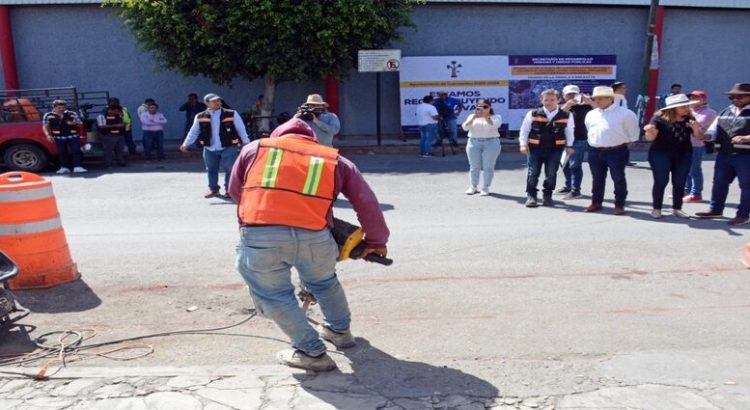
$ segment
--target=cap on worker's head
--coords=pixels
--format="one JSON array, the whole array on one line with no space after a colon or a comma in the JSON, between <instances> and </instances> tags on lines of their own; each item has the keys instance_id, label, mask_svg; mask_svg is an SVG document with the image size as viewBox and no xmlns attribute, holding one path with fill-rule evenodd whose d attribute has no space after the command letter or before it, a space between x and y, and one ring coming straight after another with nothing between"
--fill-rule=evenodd
<instances>
[{"instance_id":1,"label":"cap on worker's head","mask_svg":"<svg viewBox=\"0 0 750 410\"><path fill-rule=\"evenodd\" d=\"M694 90L688 94L688 97L695 97L703 99L708 99L707 94L705 91L701 90Z\"/></svg>"},{"instance_id":2,"label":"cap on worker's head","mask_svg":"<svg viewBox=\"0 0 750 410\"><path fill-rule=\"evenodd\" d=\"M603 97L615 98L614 97L614 91L612 87L602 86L598 86L593 88L592 98Z\"/></svg>"},{"instance_id":3,"label":"cap on worker's head","mask_svg":"<svg viewBox=\"0 0 750 410\"><path fill-rule=\"evenodd\" d=\"M61 99L57 99L53 101L52 105L55 106L61 106L59 105L65 106L67 105L67 101Z\"/></svg>"},{"instance_id":4,"label":"cap on worker's head","mask_svg":"<svg viewBox=\"0 0 750 410\"><path fill-rule=\"evenodd\" d=\"M580 90L578 86L574 85L570 84L572 85L567 85L563 88L562 93L563 95L574 94L580 94Z\"/></svg>"},{"instance_id":5,"label":"cap on worker's head","mask_svg":"<svg viewBox=\"0 0 750 410\"><path fill-rule=\"evenodd\" d=\"M218 95L213 93L209 93L204 96L204 102L208 102L218 100L219 100L222 98Z\"/></svg>"},{"instance_id":6,"label":"cap on worker's head","mask_svg":"<svg viewBox=\"0 0 750 410\"><path fill-rule=\"evenodd\" d=\"M285 135L294 134L304 136L315 141L319 140L312 128L304 121L298 118L291 118L291 119L277 127L270 135L271 138L281 137Z\"/></svg>"}]
</instances>

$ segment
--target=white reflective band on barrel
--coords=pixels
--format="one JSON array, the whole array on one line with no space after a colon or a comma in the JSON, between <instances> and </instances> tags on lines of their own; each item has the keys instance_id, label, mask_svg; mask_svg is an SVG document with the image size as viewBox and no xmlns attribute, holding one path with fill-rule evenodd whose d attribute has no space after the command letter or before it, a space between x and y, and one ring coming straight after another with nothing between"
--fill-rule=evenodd
<instances>
[{"instance_id":1,"label":"white reflective band on barrel","mask_svg":"<svg viewBox=\"0 0 750 410\"><path fill-rule=\"evenodd\" d=\"M17 202L47 198L53 196L52 186L50 185L44 187L20 191L0 191L0 202Z\"/></svg>"},{"instance_id":2,"label":"white reflective band on barrel","mask_svg":"<svg viewBox=\"0 0 750 410\"><path fill-rule=\"evenodd\" d=\"M0 236L17 235L40 233L48 231L62 227L61 220L59 216L54 218L38 222L18 224L0 224Z\"/></svg>"}]
</instances>

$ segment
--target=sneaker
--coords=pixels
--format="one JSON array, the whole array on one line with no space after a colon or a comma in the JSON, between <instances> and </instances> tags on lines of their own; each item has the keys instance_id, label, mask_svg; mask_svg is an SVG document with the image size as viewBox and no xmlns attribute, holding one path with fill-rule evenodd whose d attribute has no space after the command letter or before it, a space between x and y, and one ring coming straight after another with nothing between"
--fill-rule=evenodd
<instances>
[{"instance_id":1,"label":"sneaker","mask_svg":"<svg viewBox=\"0 0 750 410\"><path fill-rule=\"evenodd\" d=\"M549 207L554 205L554 203L551 195L544 195L543 198L542 202L542 206L545 206Z\"/></svg>"},{"instance_id":2,"label":"sneaker","mask_svg":"<svg viewBox=\"0 0 750 410\"><path fill-rule=\"evenodd\" d=\"M734 226L746 224L750 222L750 218L745 217L745 218L740 217L736 217L728 221L728 224Z\"/></svg>"},{"instance_id":3,"label":"sneaker","mask_svg":"<svg viewBox=\"0 0 750 410\"><path fill-rule=\"evenodd\" d=\"M421 157L424 158L429 158L434 157L434 155L430 154L422 154Z\"/></svg>"},{"instance_id":4,"label":"sneaker","mask_svg":"<svg viewBox=\"0 0 750 410\"><path fill-rule=\"evenodd\" d=\"M73 168L73 173L86 173L87 171L86 169L80 166Z\"/></svg>"},{"instance_id":5,"label":"sneaker","mask_svg":"<svg viewBox=\"0 0 750 410\"><path fill-rule=\"evenodd\" d=\"M479 194L481 196L489 196L490 194L489 190L487 189L482 189Z\"/></svg>"},{"instance_id":6,"label":"sneaker","mask_svg":"<svg viewBox=\"0 0 750 410\"><path fill-rule=\"evenodd\" d=\"M690 194L692 195L686 195L683 199L684 202L701 202L703 199L701 195L699 194L694 195Z\"/></svg>"},{"instance_id":7,"label":"sneaker","mask_svg":"<svg viewBox=\"0 0 750 410\"><path fill-rule=\"evenodd\" d=\"M674 216L681 218L690 218L690 216L686 213L680 209L673 209L672 214Z\"/></svg>"},{"instance_id":8,"label":"sneaker","mask_svg":"<svg viewBox=\"0 0 750 410\"><path fill-rule=\"evenodd\" d=\"M338 349L352 347L356 345L355 339L353 337L351 331L347 331L343 333L334 331L323 325L319 325L315 328L322 339L331 343L335 345Z\"/></svg>"},{"instance_id":9,"label":"sneaker","mask_svg":"<svg viewBox=\"0 0 750 410\"><path fill-rule=\"evenodd\" d=\"M625 210L623 206L615 206L614 210L613 211L613 215L618 216L626 215L625 214Z\"/></svg>"},{"instance_id":10,"label":"sneaker","mask_svg":"<svg viewBox=\"0 0 750 410\"><path fill-rule=\"evenodd\" d=\"M561 188L556 191L558 194L562 194L571 192L572 191L570 187L565 187Z\"/></svg>"},{"instance_id":11,"label":"sneaker","mask_svg":"<svg viewBox=\"0 0 750 410\"><path fill-rule=\"evenodd\" d=\"M660 209L653 209L650 214L652 218L657 219L659 219L663 217L662 213Z\"/></svg>"},{"instance_id":12,"label":"sneaker","mask_svg":"<svg viewBox=\"0 0 750 410\"><path fill-rule=\"evenodd\" d=\"M325 353L316 357L310 356L299 350L295 349L286 349L277 353L277 358L280 362L280 363L291 367L320 372L335 370L337 367L336 363Z\"/></svg>"},{"instance_id":13,"label":"sneaker","mask_svg":"<svg viewBox=\"0 0 750 410\"><path fill-rule=\"evenodd\" d=\"M57 171L56 170L56 174L67 174L71 172L72 171L68 168L62 167Z\"/></svg>"},{"instance_id":14,"label":"sneaker","mask_svg":"<svg viewBox=\"0 0 750 410\"><path fill-rule=\"evenodd\" d=\"M582 197L581 193L579 192L571 191L561 199L566 200L576 199Z\"/></svg>"},{"instance_id":15,"label":"sneaker","mask_svg":"<svg viewBox=\"0 0 750 410\"><path fill-rule=\"evenodd\" d=\"M219 197L221 196L218 190L214 191L212 190L205 194L204 197L205 198L207 199L215 197Z\"/></svg>"},{"instance_id":16,"label":"sneaker","mask_svg":"<svg viewBox=\"0 0 750 410\"><path fill-rule=\"evenodd\" d=\"M472 195L477 193L480 191L475 187L469 187L465 192L465 194L470 195Z\"/></svg>"},{"instance_id":17,"label":"sneaker","mask_svg":"<svg viewBox=\"0 0 750 410\"><path fill-rule=\"evenodd\" d=\"M537 199L536 197L529 195L528 195L526 200L525 205L527 208L534 208L538 206Z\"/></svg>"},{"instance_id":18,"label":"sneaker","mask_svg":"<svg viewBox=\"0 0 750 410\"><path fill-rule=\"evenodd\" d=\"M696 213L695 215L700 218L719 218L723 216L723 213L710 210L709 211L701 212Z\"/></svg>"}]
</instances>

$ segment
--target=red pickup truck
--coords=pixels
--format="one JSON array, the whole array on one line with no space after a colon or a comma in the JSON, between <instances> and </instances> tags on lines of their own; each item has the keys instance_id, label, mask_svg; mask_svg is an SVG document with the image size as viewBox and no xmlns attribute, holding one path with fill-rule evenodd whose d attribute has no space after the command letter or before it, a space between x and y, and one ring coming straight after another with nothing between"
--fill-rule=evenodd
<instances>
[{"instance_id":1,"label":"red pickup truck","mask_svg":"<svg viewBox=\"0 0 750 410\"><path fill-rule=\"evenodd\" d=\"M2 105L0 113L0 157L8 169L16 171L39 172L47 168L50 163L57 161L57 150L55 144L47 139L43 131L42 118L45 113L51 110L52 102L56 99L62 99L68 101L68 109L79 113L84 123L79 131L82 136L82 147L86 142L87 131L91 130L93 122L87 119L88 111L95 107L104 107L109 96L107 92L91 92L81 93L77 92L75 87L60 88L9 90L0 91L0 101Z\"/></svg>"}]
</instances>

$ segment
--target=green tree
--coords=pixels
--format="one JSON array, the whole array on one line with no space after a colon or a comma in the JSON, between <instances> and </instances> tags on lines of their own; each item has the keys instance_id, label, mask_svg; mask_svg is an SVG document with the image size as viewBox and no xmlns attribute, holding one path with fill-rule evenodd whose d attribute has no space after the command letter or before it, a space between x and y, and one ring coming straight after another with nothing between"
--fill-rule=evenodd
<instances>
[{"instance_id":1,"label":"green tree","mask_svg":"<svg viewBox=\"0 0 750 410\"><path fill-rule=\"evenodd\" d=\"M143 48L151 52L162 68L178 71L188 76L203 75L220 85L230 85L234 79L264 79L264 97L262 115L272 114L275 89L280 82L318 80L330 75L342 79L356 64L358 50L382 48L394 40L401 39L400 27L413 27L410 17L411 8L419 0L299 0L293 1L263 0L105 0L104 5L118 8L117 12Z\"/></svg>"}]
</instances>

